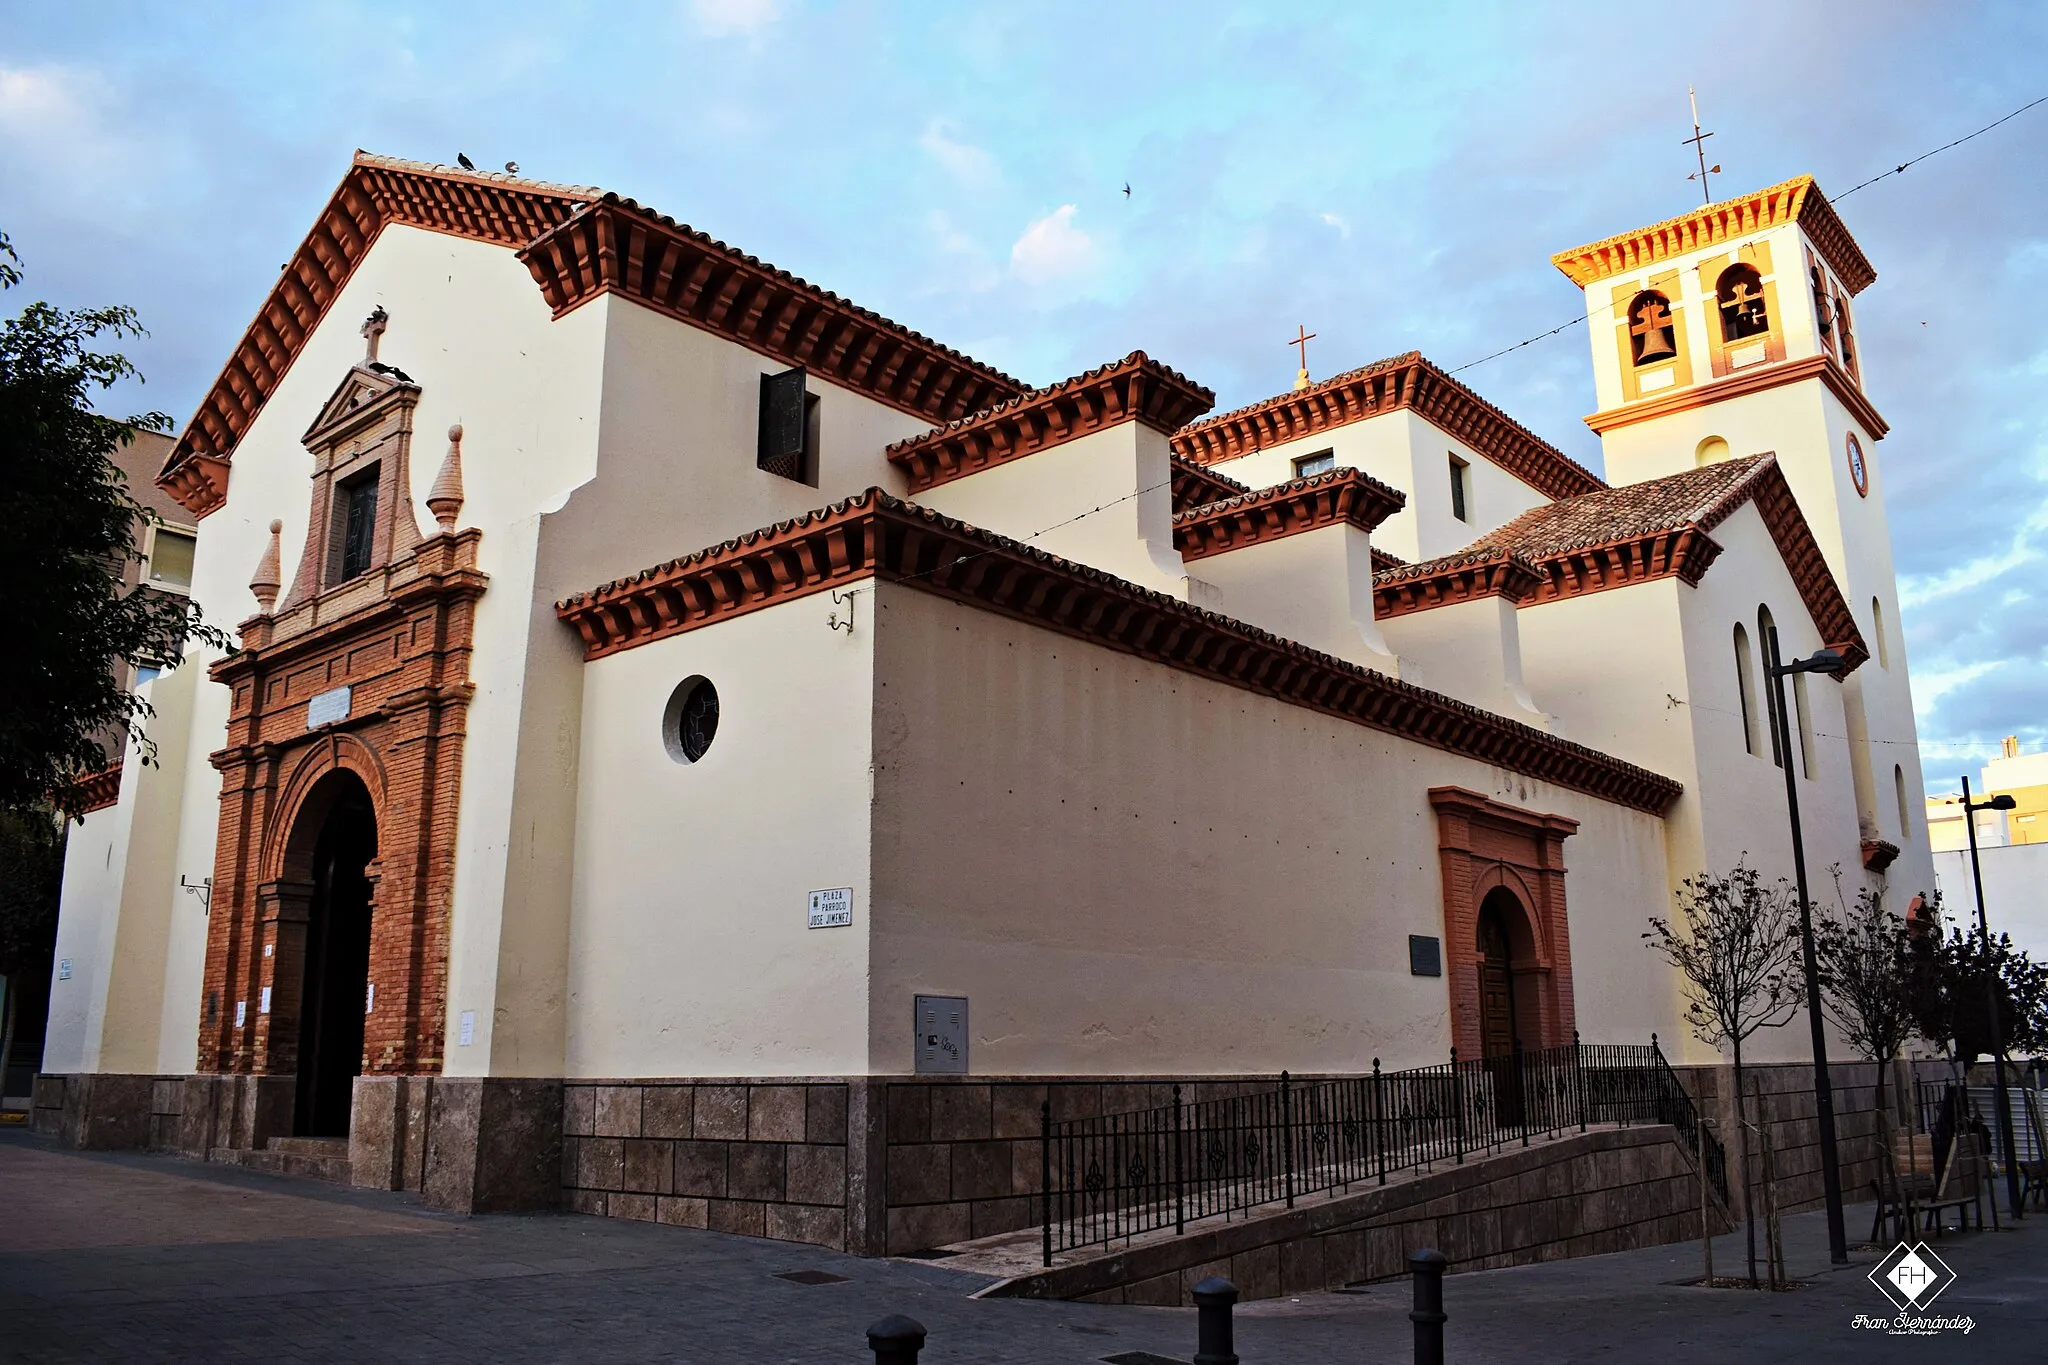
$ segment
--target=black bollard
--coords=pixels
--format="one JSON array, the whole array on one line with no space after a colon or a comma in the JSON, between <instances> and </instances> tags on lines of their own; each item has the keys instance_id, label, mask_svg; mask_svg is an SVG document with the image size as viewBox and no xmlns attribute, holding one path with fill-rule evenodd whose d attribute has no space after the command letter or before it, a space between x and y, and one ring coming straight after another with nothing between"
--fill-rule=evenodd
<instances>
[{"instance_id":1,"label":"black bollard","mask_svg":"<svg viewBox=\"0 0 2048 1365\"><path fill-rule=\"evenodd\" d=\"M876 1365L917 1365L918 1357L927 1335L925 1327L914 1320L902 1315L892 1315L867 1328L867 1340Z\"/></svg>"},{"instance_id":2,"label":"black bollard","mask_svg":"<svg viewBox=\"0 0 2048 1365\"><path fill-rule=\"evenodd\" d=\"M1194 1285L1192 1292L1198 1311L1198 1348L1192 1365L1239 1365L1233 1342L1232 1308L1239 1297L1239 1291L1231 1282L1220 1277L1210 1277Z\"/></svg>"},{"instance_id":3,"label":"black bollard","mask_svg":"<svg viewBox=\"0 0 2048 1365\"><path fill-rule=\"evenodd\" d=\"M1448 1263L1447 1258L1431 1248L1413 1252L1408 1258L1413 1278L1413 1308L1409 1316L1414 1324L1414 1365L1444 1365L1444 1322L1442 1282Z\"/></svg>"}]
</instances>

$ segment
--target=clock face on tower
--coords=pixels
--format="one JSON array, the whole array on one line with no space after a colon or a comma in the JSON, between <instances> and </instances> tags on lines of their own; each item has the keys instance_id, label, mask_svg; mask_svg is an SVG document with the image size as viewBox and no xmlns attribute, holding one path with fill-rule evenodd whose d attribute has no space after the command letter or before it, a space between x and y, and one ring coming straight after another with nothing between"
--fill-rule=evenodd
<instances>
[{"instance_id":1,"label":"clock face on tower","mask_svg":"<svg viewBox=\"0 0 2048 1365\"><path fill-rule=\"evenodd\" d=\"M1847 438L1846 451L1849 468L1854 484L1859 496L1868 497L1868 472L1864 454L1856 435L1852 433Z\"/></svg>"}]
</instances>

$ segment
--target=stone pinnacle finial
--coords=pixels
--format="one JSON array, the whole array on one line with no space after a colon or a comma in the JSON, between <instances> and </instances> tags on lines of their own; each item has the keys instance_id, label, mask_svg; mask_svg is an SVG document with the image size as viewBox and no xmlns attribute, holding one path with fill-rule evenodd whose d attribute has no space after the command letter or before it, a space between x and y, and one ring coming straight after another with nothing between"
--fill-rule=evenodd
<instances>
[{"instance_id":1,"label":"stone pinnacle finial","mask_svg":"<svg viewBox=\"0 0 2048 1365\"><path fill-rule=\"evenodd\" d=\"M461 456L462 427L458 422L449 428L449 448L425 503L435 517L441 534L451 534L464 501Z\"/></svg>"},{"instance_id":2,"label":"stone pinnacle finial","mask_svg":"<svg viewBox=\"0 0 2048 1365\"><path fill-rule=\"evenodd\" d=\"M269 528L269 538L249 585L258 602L261 614L267 615L272 612L280 587L281 543L282 520L272 519Z\"/></svg>"}]
</instances>

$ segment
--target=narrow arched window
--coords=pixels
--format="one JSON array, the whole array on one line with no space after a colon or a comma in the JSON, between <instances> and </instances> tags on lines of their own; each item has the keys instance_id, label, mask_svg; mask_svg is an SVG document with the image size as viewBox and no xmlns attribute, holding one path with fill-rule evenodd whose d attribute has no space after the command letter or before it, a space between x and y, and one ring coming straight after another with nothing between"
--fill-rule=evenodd
<instances>
[{"instance_id":1,"label":"narrow arched window","mask_svg":"<svg viewBox=\"0 0 2048 1365\"><path fill-rule=\"evenodd\" d=\"M1888 645L1881 603L1877 597L1873 597L1872 604L1873 639L1878 662L1881 668L1888 669Z\"/></svg>"},{"instance_id":2,"label":"narrow arched window","mask_svg":"<svg viewBox=\"0 0 2048 1365\"><path fill-rule=\"evenodd\" d=\"M1902 839L1910 839L1912 830L1906 784L1901 766L1895 765L1894 772L1895 789Z\"/></svg>"},{"instance_id":3,"label":"narrow arched window","mask_svg":"<svg viewBox=\"0 0 2048 1365\"><path fill-rule=\"evenodd\" d=\"M1738 263L1724 270L1715 285L1723 341L1733 342L1768 334L1770 325L1759 272L1751 265Z\"/></svg>"},{"instance_id":4,"label":"narrow arched window","mask_svg":"<svg viewBox=\"0 0 2048 1365\"><path fill-rule=\"evenodd\" d=\"M1763 666L1760 673L1764 689L1765 704L1763 711L1770 739L1770 751L1774 765L1782 766L1785 760L1781 748L1778 720L1778 688L1768 671L1773 655L1773 647L1781 648L1776 640L1774 620L1767 606L1760 605L1758 612L1758 634Z\"/></svg>"},{"instance_id":5,"label":"narrow arched window","mask_svg":"<svg viewBox=\"0 0 2048 1365\"><path fill-rule=\"evenodd\" d=\"M1676 330L1668 298L1655 290L1646 290L1636 295L1627 311L1633 365L1640 367L1670 360L1676 356Z\"/></svg>"},{"instance_id":6,"label":"narrow arched window","mask_svg":"<svg viewBox=\"0 0 2048 1365\"><path fill-rule=\"evenodd\" d=\"M1853 377L1858 374L1856 352L1847 297L1837 293L1835 300L1841 352L1843 363Z\"/></svg>"},{"instance_id":7,"label":"narrow arched window","mask_svg":"<svg viewBox=\"0 0 2048 1365\"><path fill-rule=\"evenodd\" d=\"M1746 751L1752 755L1758 754L1757 711L1755 700L1755 671L1749 635L1744 625L1738 622L1733 629L1733 642L1743 735Z\"/></svg>"}]
</instances>

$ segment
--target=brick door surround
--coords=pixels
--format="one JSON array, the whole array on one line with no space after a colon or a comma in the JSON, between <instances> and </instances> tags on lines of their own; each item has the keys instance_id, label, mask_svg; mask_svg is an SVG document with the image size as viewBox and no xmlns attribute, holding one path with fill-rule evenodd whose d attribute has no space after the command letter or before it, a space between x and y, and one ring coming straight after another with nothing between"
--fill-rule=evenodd
<instances>
[{"instance_id":1,"label":"brick door surround","mask_svg":"<svg viewBox=\"0 0 2048 1365\"><path fill-rule=\"evenodd\" d=\"M371 927L362 1072L365 1076L439 1073L443 1062L450 910L475 604L489 581L476 567L481 531L453 529L460 502L459 464L438 483L433 504L441 529L422 537L401 476L418 386L356 366L307 437L315 468L311 513L317 527L337 458L383 459L393 498L377 507L377 555L367 571L328 585L316 564L301 562L294 592L275 607L278 526L253 584L261 610L240 625L242 649L212 666L211 676L231 690L226 744L210 757L223 779L196 1070L284 1078L296 1073L298 1010L315 846L329 814L342 798L366 799L375 825L375 852L369 864ZM284 1120L274 1107L251 1138L277 1133ZM306 559L317 555L320 537L309 532Z\"/></svg>"},{"instance_id":2,"label":"brick door surround","mask_svg":"<svg viewBox=\"0 0 2048 1365\"><path fill-rule=\"evenodd\" d=\"M1579 822L1566 816L1522 810L1465 788L1433 787L1428 794L1437 816L1443 893L1443 929L1452 1041L1462 1058L1481 1056L1481 961L1477 937L1479 912L1491 893L1504 889L1521 913L1504 915L1509 934L1518 1031L1525 1049L1559 1046L1572 1041L1575 1023L1562 842L1576 832Z\"/></svg>"}]
</instances>

